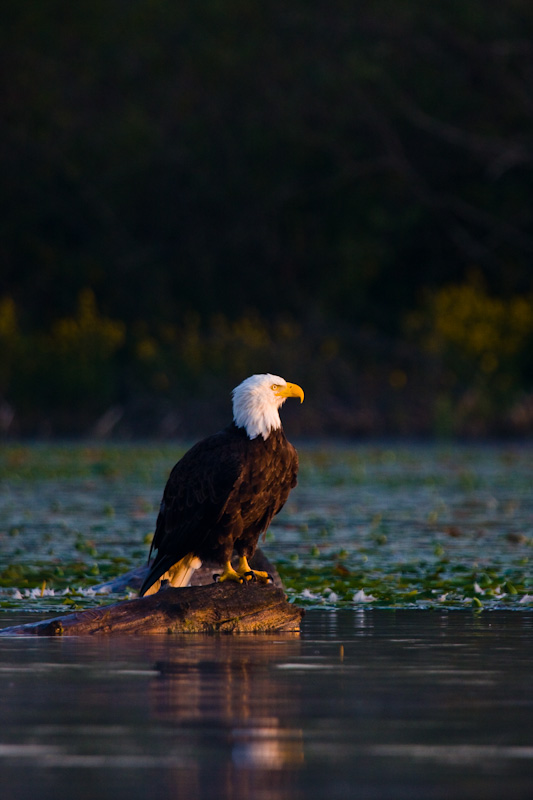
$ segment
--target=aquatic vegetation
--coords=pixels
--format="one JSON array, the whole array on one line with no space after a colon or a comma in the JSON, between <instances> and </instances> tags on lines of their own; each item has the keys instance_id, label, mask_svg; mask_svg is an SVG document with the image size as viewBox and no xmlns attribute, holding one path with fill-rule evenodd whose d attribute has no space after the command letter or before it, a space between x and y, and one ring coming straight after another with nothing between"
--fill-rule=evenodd
<instances>
[{"instance_id":1,"label":"aquatic vegetation","mask_svg":"<svg viewBox=\"0 0 533 800\"><path fill-rule=\"evenodd\" d=\"M525 609L533 606L531 559L533 555L533 499L531 492L533 453L529 448L493 446L408 446L382 447L335 445L320 447L300 446L301 470L299 484L281 515L275 519L261 546L278 568L291 600L305 606L407 608ZM182 447L146 445L85 445L8 445L0 457L0 607L27 610L54 610L93 605L129 595L104 595L93 588L144 563L164 482Z\"/></svg>"},{"instance_id":2,"label":"aquatic vegetation","mask_svg":"<svg viewBox=\"0 0 533 800\"><path fill-rule=\"evenodd\" d=\"M351 572L344 566L328 564L323 567L298 569L284 565L278 565L289 595L304 604L326 606L350 606L370 603L377 607L462 608L470 606L480 609L521 605L526 606L533 603L532 584L522 569L502 569L498 572L494 571L482 589L479 583L480 575L477 571L464 568L461 564L449 565L420 564L416 563L398 565L397 570L389 574L378 570L370 572L360 569Z\"/></svg>"}]
</instances>

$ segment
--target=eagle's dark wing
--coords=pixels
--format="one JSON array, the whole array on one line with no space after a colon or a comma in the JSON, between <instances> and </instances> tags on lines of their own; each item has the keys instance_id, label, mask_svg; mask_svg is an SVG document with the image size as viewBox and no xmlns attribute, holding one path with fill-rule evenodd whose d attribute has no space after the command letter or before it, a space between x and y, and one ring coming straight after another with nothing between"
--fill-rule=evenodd
<instances>
[{"instance_id":1,"label":"eagle's dark wing","mask_svg":"<svg viewBox=\"0 0 533 800\"><path fill-rule=\"evenodd\" d=\"M164 491L149 557L154 549L158 551L150 572L143 585L141 593L153 583L174 564L188 554L197 551L222 515L234 487L241 478L244 461L243 437L234 435L226 429L194 445L172 469Z\"/></svg>"},{"instance_id":2,"label":"eagle's dark wing","mask_svg":"<svg viewBox=\"0 0 533 800\"><path fill-rule=\"evenodd\" d=\"M283 475L279 477L278 481L280 489L274 514L278 514L285 504L291 491L297 484L297 479L299 467L299 459L297 451L292 444L285 439L285 444L286 454L284 462L280 464L283 471Z\"/></svg>"}]
</instances>

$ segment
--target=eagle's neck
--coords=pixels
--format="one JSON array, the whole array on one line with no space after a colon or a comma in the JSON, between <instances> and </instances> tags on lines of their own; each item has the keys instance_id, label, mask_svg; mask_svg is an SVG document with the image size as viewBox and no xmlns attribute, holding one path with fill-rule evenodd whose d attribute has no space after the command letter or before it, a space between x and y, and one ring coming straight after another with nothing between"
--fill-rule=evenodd
<instances>
[{"instance_id":1,"label":"eagle's neck","mask_svg":"<svg viewBox=\"0 0 533 800\"><path fill-rule=\"evenodd\" d=\"M268 400L256 395L243 394L234 396L233 413L234 411L234 421L237 427L244 428L249 438L254 439L261 435L265 441L272 431L280 429L282 425L277 406L273 404L269 397Z\"/></svg>"}]
</instances>

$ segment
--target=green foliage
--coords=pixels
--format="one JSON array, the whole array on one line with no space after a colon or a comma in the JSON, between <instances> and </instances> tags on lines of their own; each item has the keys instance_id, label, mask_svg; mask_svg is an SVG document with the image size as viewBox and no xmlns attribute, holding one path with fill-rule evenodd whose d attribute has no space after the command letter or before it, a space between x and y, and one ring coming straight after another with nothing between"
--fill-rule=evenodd
<instances>
[{"instance_id":1,"label":"green foliage","mask_svg":"<svg viewBox=\"0 0 533 800\"><path fill-rule=\"evenodd\" d=\"M30 414L38 410L73 417L73 424L78 425L103 410L112 399L116 390L114 360L125 339L125 328L122 323L105 318L98 313L93 292L87 289L80 293L76 315L56 320L48 332L24 332L19 328L15 304L9 296L0 301L0 343L3 353L0 391L14 400L22 411Z\"/></svg>"},{"instance_id":2,"label":"green foliage","mask_svg":"<svg viewBox=\"0 0 533 800\"><path fill-rule=\"evenodd\" d=\"M460 427L466 415L485 425L510 406L531 377L526 373L533 339L533 295L500 297L489 294L485 283L478 272L473 272L465 283L447 285L427 293L423 308L409 316L407 325L411 333L424 343L427 351L442 360L450 393L459 397L455 424Z\"/></svg>"},{"instance_id":3,"label":"green foliage","mask_svg":"<svg viewBox=\"0 0 533 800\"><path fill-rule=\"evenodd\" d=\"M432 293L427 300L427 320L429 324L427 347L431 351L448 357L457 369L459 379L472 375L472 370L478 375L492 375L499 372L511 380L521 377L515 373L517 356L527 345L533 333L533 297L513 296L507 299L490 296L480 276L474 273L467 283L445 286Z\"/></svg>"}]
</instances>

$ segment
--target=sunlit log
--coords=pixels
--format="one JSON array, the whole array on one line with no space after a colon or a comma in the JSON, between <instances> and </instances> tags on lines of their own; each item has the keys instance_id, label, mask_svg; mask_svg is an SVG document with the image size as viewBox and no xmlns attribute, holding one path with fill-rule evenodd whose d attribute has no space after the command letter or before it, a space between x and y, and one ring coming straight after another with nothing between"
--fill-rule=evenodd
<instances>
[{"instance_id":1,"label":"sunlit log","mask_svg":"<svg viewBox=\"0 0 533 800\"><path fill-rule=\"evenodd\" d=\"M298 631L303 611L288 602L283 590L270 584L238 584L229 582L175 589L169 588L147 597L138 598L56 617L52 619L3 629L0 635L29 634L70 636L108 634L240 633L246 633L266 631Z\"/></svg>"}]
</instances>

